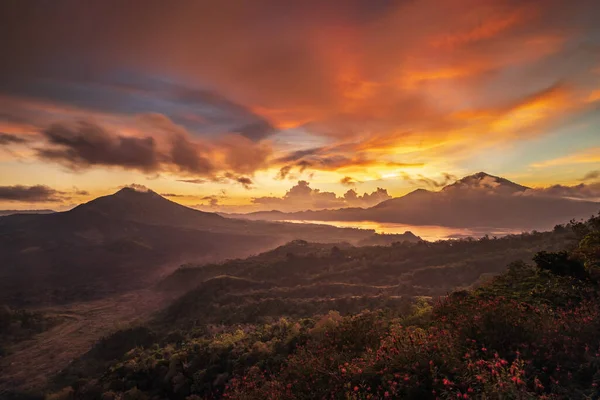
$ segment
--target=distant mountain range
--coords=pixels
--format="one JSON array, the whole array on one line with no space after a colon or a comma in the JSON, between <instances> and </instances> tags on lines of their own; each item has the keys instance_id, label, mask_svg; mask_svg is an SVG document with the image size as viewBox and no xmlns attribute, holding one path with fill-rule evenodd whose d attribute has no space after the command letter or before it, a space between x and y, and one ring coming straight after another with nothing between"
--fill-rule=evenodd
<instances>
[{"instance_id":1,"label":"distant mountain range","mask_svg":"<svg viewBox=\"0 0 600 400\"><path fill-rule=\"evenodd\" d=\"M32 210L0 210L0 216L4 216L16 214L48 214L56 212L54 210L46 209L34 209Z\"/></svg>"},{"instance_id":2,"label":"distant mountain range","mask_svg":"<svg viewBox=\"0 0 600 400\"><path fill-rule=\"evenodd\" d=\"M373 207L287 213L277 211L235 215L237 219L192 209L168 200L154 192L125 188L111 195L98 198L68 211L44 214L22 213L0 217L0 303L23 304L67 302L103 296L148 285L184 262L203 263L246 256L270 249L296 239L325 243L351 243L357 245L382 245L404 241L416 242L421 239L409 232L396 235L379 235L372 231L321 225L289 223L259 220L369 221L422 225L439 225L451 227L489 227L524 229L546 229L574 218L585 218L600 211L600 203L544 196L508 180L483 173L479 173L464 178L436 192L418 189L402 197L385 201Z\"/></svg>"},{"instance_id":3,"label":"distant mountain range","mask_svg":"<svg viewBox=\"0 0 600 400\"><path fill-rule=\"evenodd\" d=\"M600 211L600 203L540 195L529 188L500 177L481 172L463 178L437 192L418 189L402 197L390 199L370 208L349 208L333 210L308 211L285 213L278 211L270 211L245 214L229 214L233 217L254 220L297 220L320 221L370 221L388 223L399 223L413 225L436 225L461 228L488 227L492 228L535 229L548 229L559 223L563 223L573 218L577 219L586 218Z\"/></svg>"},{"instance_id":4,"label":"distant mountain range","mask_svg":"<svg viewBox=\"0 0 600 400\"><path fill-rule=\"evenodd\" d=\"M67 302L98 297L147 285L183 262L199 262L218 261L255 254L295 239L300 239L326 243L372 241L417 241L421 239L409 233L402 235L377 235L372 231L336 228L331 226L240 220L225 218L219 215L195 210L170 201L152 191L141 192L130 188L125 188L114 194L98 198L68 211L45 214L17 214L0 217L0 302L18 304Z\"/></svg>"}]
</instances>

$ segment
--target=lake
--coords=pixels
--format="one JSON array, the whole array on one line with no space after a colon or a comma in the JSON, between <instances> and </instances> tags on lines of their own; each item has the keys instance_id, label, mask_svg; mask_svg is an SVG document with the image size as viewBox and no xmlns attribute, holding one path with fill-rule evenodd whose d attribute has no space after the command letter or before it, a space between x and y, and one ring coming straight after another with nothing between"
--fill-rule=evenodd
<instances>
[{"instance_id":1,"label":"lake","mask_svg":"<svg viewBox=\"0 0 600 400\"><path fill-rule=\"evenodd\" d=\"M371 229L378 233L395 234L400 234L409 231L425 240L431 241L453 239L470 237L477 238L487 235L492 236L502 236L521 233L524 230L491 228L487 227L475 228L458 228L441 226L425 225L411 225L395 223L385 223L369 221L328 221L306 220L282 220L281 222L299 223L329 225L344 228L348 228Z\"/></svg>"}]
</instances>

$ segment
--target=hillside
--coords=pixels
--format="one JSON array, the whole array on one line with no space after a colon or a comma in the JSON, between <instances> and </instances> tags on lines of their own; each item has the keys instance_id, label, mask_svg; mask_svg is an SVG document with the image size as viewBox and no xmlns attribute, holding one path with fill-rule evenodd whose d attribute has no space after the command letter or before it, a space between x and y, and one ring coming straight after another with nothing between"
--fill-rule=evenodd
<instances>
[{"instance_id":1,"label":"hillside","mask_svg":"<svg viewBox=\"0 0 600 400\"><path fill-rule=\"evenodd\" d=\"M597 332L600 327L600 217L577 223L540 235L569 251L537 252L531 263L513 262L498 271L499 275L473 289L456 291L437 300L427 297L407 297L376 294L367 284L343 285L323 285L324 291L301 285L286 287L273 280L227 276L209 278L143 326L132 327L107 337L53 380L54 398L149 398L188 399L211 398L256 399L366 399L405 398L410 399L505 398L588 399L600 396L599 339ZM268 259L313 257L303 265L312 265L315 257L330 257L334 247L295 242L259 256L247 265L230 266L243 276L259 269ZM488 241L464 242L463 254L481 255ZM357 248L348 246L334 251L345 256L361 251L372 255L390 248ZM378 263L390 258L384 251ZM190 315L201 318L190 325ZM290 267L288 263L278 268L282 272ZM504 249L515 246L505 242ZM519 237L526 242L534 238Z\"/></svg>"},{"instance_id":2,"label":"hillside","mask_svg":"<svg viewBox=\"0 0 600 400\"><path fill-rule=\"evenodd\" d=\"M0 217L3 216L11 215L16 214L48 214L56 212L54 210L46 209L34 209L32 210L0 210Z\"/></svg>"},{"instance_id":3,"label":"hillside","mask_svg":"<svg viewBox=\"0 0 600 400\"><path fill-rule=\"evenodd\" d=\"M272 212L257 212L244 215L236 214L237 218L256 220L355 221L369 221L418 225L437 225L460 228L471 228L478 227L546 230L567 220L586 218L597 213L600 209L600 203L539 195L525 187L505 179L481 172L464 178L436 192L418 189L401 197L387 200L368 209L356 208L288 213Z\"/></svg>"},{"instance_id":4,"label":"hillside","mask_svg":"<svg viewBox=\"0 0 600 400\"><path fill-rule=\"evenodd\" d=\"M228 220L216 214L195 210L169 200L150 190L137 190L126 186L114 194L97 198L87 203L79 205L70 211L71 214L81 218L85 218L90 215L98 215L121 220L133 221L147 224L169 226L198 228L205 227L219 227L226 224Z\"/></svg>"},{"instance_id":5,"label":"hillside","mask_svg":"<svg viewBox=\"0 0 600 400\"><path fill-rule=\"evenodd\" d=\"M126 188L112 195L99 198L68 211L49 214L19 214L0 217L0 303L19 305L79 301L146 286L157 280L161 275L175 268L184 261L209 262L251 255L295 239L334 242L356 242L377 237L372 230L342 229L321 225L302 225L267 222L257 222L228 219L215 214L198 211L170 201L151 191L142 192Z\"/></svg>"},{"instance_id":6,"label":"hillside","mask_svg":"<svg viewBox=\"0 0 600 400\"><path fill-rule=\"evenodd\" d=\"M411 290L426 295L441 294L459 285L468 286L475 282L481 274L496 273L502 270L507 263L516 259L528 259L536 252L542 250L556 250L567 245L572 235L566 230L558 228L551 232L526 233L496 238L485 237L478 240L459 240L435 242L397 243L391 246L369 246L355 247L350 245L322 244L295 241L267 252L242 260L233 260L225 263L201 265L185 264L161 283L161 287L186 289L215 276L225 275L270 282L279 286L291 286L333 282L346 284L401 285L414 288L427 287L425 291Z\"/></svg>"},{"instance_id":7,"label":"hillside","mask_svg":"<svg viewBox=\"0 0 600 400\"><path fill-rule=\"evenodd\" d=\"M186 264L158 284L163 291L179 293L189 291L165 310L162 318L170 324L190 326L205 323L249 323L284 316L307 317L319 312L328 312L328 307L348 313L383 304L390 299L406 299L415 296L441 296L458 287L470 287L502 272L512 260L529 260L537 251L557 251L569 246L574 235L565 229L558 229L554 232L514 235L496 239L464 240L440 242L398 243L392 246L371 246L355 247L350 245L320 244L296 241L247 259L197 266Z\"/></svg>"}]
</instances>

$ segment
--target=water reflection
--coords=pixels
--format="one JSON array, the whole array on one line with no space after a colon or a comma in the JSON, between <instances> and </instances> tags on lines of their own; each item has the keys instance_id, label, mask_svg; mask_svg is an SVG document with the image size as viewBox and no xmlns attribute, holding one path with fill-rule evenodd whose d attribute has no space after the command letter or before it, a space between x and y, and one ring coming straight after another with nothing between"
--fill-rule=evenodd
<instances>
[{"instance_id":1,"label":"water reflection","mask_svg":"<svg viewBox=\"0 0 600 400\"><path fill-rule=\"evenodd\" d=\"M384 223L369 221L328 221L306 220L282 220L282 222L301 223L328 225L339 227L351 228L368 229L374 230L378 233L395 234L400 234L409 231L425 240L431 241L464 238L469 237L478 238L485 235L494 236L503 236L522 232L523 230L491 228L457 228L441 226L427 225L411 225L395 223Z\"/></svg>"}]
</instances>

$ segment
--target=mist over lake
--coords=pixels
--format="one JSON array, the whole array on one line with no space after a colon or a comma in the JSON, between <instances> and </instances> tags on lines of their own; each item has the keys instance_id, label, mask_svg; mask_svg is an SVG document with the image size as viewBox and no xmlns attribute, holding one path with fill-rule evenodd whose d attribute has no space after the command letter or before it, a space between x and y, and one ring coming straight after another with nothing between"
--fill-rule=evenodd
<instances>
[{"instance_id":1,"label":"mist over lake","mask_svg":"<svg viewBox=\"0 0 600 400\"><path fill-rule=\"evenodd\" d=\"M280 222L287 222L305 224L317 224L333 226L341 228L352 228L372 230L380 234L401 234L407 231L411 232L425 240L431 241L466 238L468 237L479 238L486 235L493 236L504 236L514 234L522 233L524 230L514 229L486 228L487 227L460 228L430 225L412 225L396 223L385 223L369 221L328 221L306 220L283 220Z\"/></svg>"}]
</instances>

